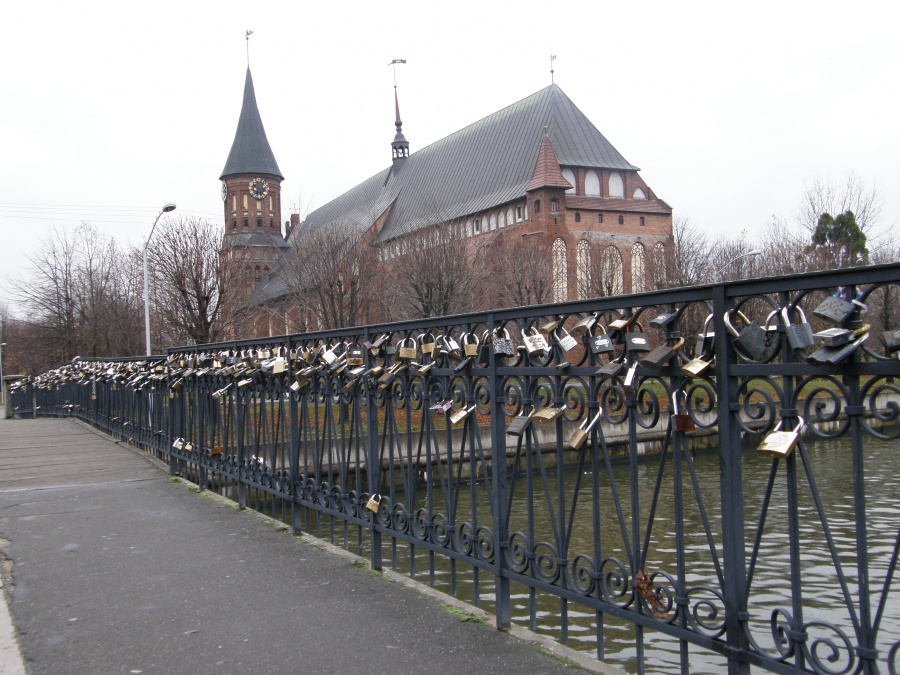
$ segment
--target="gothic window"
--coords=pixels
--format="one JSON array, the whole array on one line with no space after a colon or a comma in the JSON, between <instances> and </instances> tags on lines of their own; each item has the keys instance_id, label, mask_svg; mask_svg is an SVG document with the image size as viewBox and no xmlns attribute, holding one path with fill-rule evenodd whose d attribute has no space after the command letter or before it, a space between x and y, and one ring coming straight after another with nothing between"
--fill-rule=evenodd
<instances>
[{"instance_id":1,"label":"gothic window","mask_svg":"<svg viewBox=\"0 0 900 675\"><path fill-rule=\"evenodd\" d=\"M251 267L248 265L245 270L246 279L249 283L249 281L251 277Z\"/></svg>"},{"instance_id":2,"label":"gothic window","mask_svg":"<svg viewBox=\"0 0 900 675\"><path fill-rule=\"evenodd\" d=\"M236 229L237 225L237 223L236 219L233 219L232 224L232 230Z\"/></svg>"},{"instance_id":3,"label":"gothic window","mask_svg":"<svg viewBox=\"0 0 900 675\"><path fill-rule=\"evenodd\" d=\"M555 302L562 302L568 300L568 294L567 283L568 279L567 254L565 241L561 238L557 238L552 245L553 296Z\"/></svg>"},{"instance_id":4,"label":"gothic window","mask_svg":"<svg viewBox=\"0 0 900 675\"><path fill-rule=\"evenodd\" d=\"M469 237L473 235L472 221L471 219L467 219L465 223L465 236Z\"/></svg>"},{"instance_id":5,"label":"gothic window","mask_svg":"<svg viewBox=\"0 0 900 675\"><path fill-rule=\"evenodd\" d=\"M600 179L596 171L590 170L585 175L585 195L599 197L601 194Z\"/></svg>"},{"instance_id":6,"label":"gothic window","mask_svg":"<svg viewBox=\"0 0 900 675\"><path fill-rule=\"evenodd\" d=\"M507 211L506 218L506 223L510 225L512 225L514 221L513 218L513 210L511 206Z\"/></svg>"},{"instance_id":7,"label":"gothic window","mask_svg":"<svg viewBox=\"0 0 900 675\"><path fill-rule=\"evenodd\" d=\"M603 215L602 213L598 213L598 223L601 224L603 223Z\"/></svg>"},{"instance_id":8,"label":"gothic window","mask_svg":"<svg viewBox=\"0 0 900 675\"><path fill-rule=\"evenodd\" d=\"M242 198L243 200L243 209L246 211L248 207L248 195L244 194Z\"/></svg>"},{"instance_id":9,"label":"gothic window","mask_svg":"<svg viewBox=\"0 0 900 675\"><path fill-rule=\"evenodd\" d=\"M262 227L263 221L262 223L262 218L257 218L257 222L256 223L257 227Z\"/></svg>"},{"instance_id":10,"label":"gothic window","mask_svg":"<svg viewBox=\"0 0 900 675\"><path fill-rule=\"evenodd\" d=\"M260 277L260 268L257 264L257 266L255 266L255 282L259 283Z\"/></svg>"},{"instance_id":11,"label":"gothic window","mask_svg":"<svg viewBox=\"0 0 900 675\"><path fill-rule=\"evenodd\" d=\"M621 254L616 247L609 245L603 251L601 258L599 289L601 295L606 296L613 296L622 294L624 291L624 284L623 263Z\"/></svg>"},{"instance_id":12,"label":"gothic window","mask_svg":"<svg viewBox=\"0 0 900 675\"><path fill-rule=\"evenodd\" d=\"M505 227L506 223L506 216L504 212L500 211L498 219L498 227L502 228Z\"/></svg>"},{"instance_id":13,"label":"gothic window","mask_svg":"<svg viewBox=\"0 0 900 675\"><path fill-rule=\"evenodd\" d=\"M581 221L581 216L580 212L576 212L575 217L575 221L576 223L580 223Z\"/></svg>"},{"instance_id":14,"label":"gothic window","mask_svg":"<svg viewBox=\"0 0 900 675\"><path fill-rule=\"evenodd\" d=\"M591 286L591 254L589 241L584 240L580 240L577 245L576 250L576 275L578 299L585 299L589 297Z\"/></svg>"},{"instance_id":15,"label":"gothic window","mask_svg":"<svg viewBox=\"0 0 900 675\"><path fill-rule=\"evenodd\" d=\"M249 220L246 218L244 218L243 221L243 225L244 227L248 227L249 225Z\"/></svg>"},{"instance_id":16,"label":"gothic window","mask_svg":"<svg viewBox=\"0 0 900 675\"><path fill-rule=\"evenodd\" d=\"M624 197L624 183L621 174L614 172L609 175L609 197Z\"/></svg>"},{"instance_id":17,"label":"gothic window","mask_svg":"<svg viewBox=\"0 0 900 675\"><path fill-rule=\"evenodd\" d=\"M557 199L552 199L550 203L550 211L553 213L557 212L559 203Z\"/></svg>"},{"instance_id":18,"label":"gothic window","mask_svg":"<svg viewBox=\"0 0 900 675\"><path fill-rule=\"evenodd\" d=\"M620 215L618 217L618 224L623 225L624 223L624 216Z\"/></svg>"},{"instance_id":19,"label":"gothic window","mask_svg":"<svg viewBox=\"0 0 900 675\"><path fill-rule=\"evenodd\" d=\"M566 190L566 194L576 194L576 179L574 171L570 169L566 168L562 170L562 174L566 181L568 181L572 186L571 188Z\"/></svg>"},{"instance_id":20,"label":"gothic window","mask_svg":"<svg viewBox=\"0 0 900 675\"><path fill-rule=\"evenodd\" d=\"M232 194L232 208L233 212L236 212L237 208L237 195Z\"/></svg>"},{"instance_id":21,"label":"gothic window","mask_svg":"<svg viewBox=\"0 0 900 675\"><path fill-rule=\"evenodd\" d=\"M481 231L480 220L477 218L473 220L474 233L478 235Z\"/></svg>"},{"instance_id":22,"label":"gothic window","mask_svg":"<svg viewBox=\"0 0 900 675\"><path fill-rule=\"evenodd\" d=\"M489 229L491 230L495 230L497 226L497 220L496 213L491 213L489 219Z\"/></svg>"},{"instance_id":23,"label":"gothic window","mask_svg":"<svg viewBox=\"0 0 900 675\"><path fill-rule=\"evenodd\" d=\"M645 220L643 216L642 215L639 219L639 222L640 226L644 226L645 224Z\"/></svg>"},{"instance_id":24,"label":"gothic window","mask_svg":"<svg viewBox=\"0 0 900 675\"><path fill-rule=\"evenodd\" d=\"M522 206L516 206L516 221L518 222L522 220L523 218L523 213Z\"/></svg>"},{"instance_id":25,"label":"gothic window","mask_svg":"<svg viewBox=\"0 0 900 675\"><path fill-rule=\"evenodd\" d=\"M653 253L652 268L655 287L661 289L667 286L666 251L663 243L656 243L653 248Z\"/></svg>"},{"instance_id":26,"label":"gothic window","mask_svg":"<svg viewBox=\"0 0 900 675\"><path fill-rule=\"evenodd\" d=\"M644 246L640 243L635 243L632 248L632 268L631 291L633 293L643 292L645 290L645 251Z\"/></svg>"},{"instance_id":27,"label":"gothic window","mask_svg":"<svg viewBox=\"0 0 900 675\"><path fill-rule=\"evenodd\" d=\"M535 200L534 203L534 213L538 215L541 211L541 204L540 200Z\"/></svg>"},{"instance_id":28,"label":"gothic window","mask_svg":"<svg viewBox=\"0 0 900 675\"><path fill-rule=\"evenodd\" d=\"M647 199L647 197L645 193L642 188L638 187L634 192L633 195L633 199Z\"/></svg>"}]
</instances>

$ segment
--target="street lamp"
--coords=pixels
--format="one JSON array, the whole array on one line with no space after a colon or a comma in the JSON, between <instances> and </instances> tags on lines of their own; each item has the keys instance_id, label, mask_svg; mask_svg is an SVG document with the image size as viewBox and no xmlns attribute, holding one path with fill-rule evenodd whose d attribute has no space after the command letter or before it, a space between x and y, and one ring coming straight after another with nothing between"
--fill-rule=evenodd
<instances>
[{"instance_id":1,"label":"street lamp","mask_svg":"<svg viewBox=\"0 0 900 675\"><path fill-rule=\"evenodd\" d=\"M723 273L734 263L743 258L748 257L754 257L759 255L763 252L759 249L753 249L734 258L728 262L715 272L713 276L715 281L721 281Z\"/></svg>"},{"instance_id":2,"label":"street lamp","mask_svg":"<svg viewBox=\"0 0 900 675\"><path fill-rule=\"evenodd\" d=\"M2 348L8 344L3 341L0 345L0 401L5 405L6 401L5 396L5 391L3 387L2 355ZM0 323L0 329L2 329L2 323Z\"/></svg>"},{"instance_id":3,"label":"street lamp","mask_svg":"<svg viewBox=\"0 0 900 675\"><path fill-rule=\"evenodd\" d=\"M145 328L146 346L146 355L151 356L150 320L149 301L149 288L147 262L147 251L152 235L161 216L176 209L176 203L166 203L156 218L143 248L143 265L144 287Z\"/></svg>"}]
</instances>

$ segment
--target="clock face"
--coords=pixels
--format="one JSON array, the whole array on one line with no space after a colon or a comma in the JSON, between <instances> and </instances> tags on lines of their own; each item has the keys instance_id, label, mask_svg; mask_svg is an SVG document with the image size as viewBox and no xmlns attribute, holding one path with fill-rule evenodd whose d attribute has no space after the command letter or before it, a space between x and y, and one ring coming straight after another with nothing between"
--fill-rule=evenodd
<instances>
[{"instance_id":1,"label":"clock face","mask_svg":"<svg viewBox=\"0 0 900 675\"><path fill-rule=\"evenodd\" d=\"M227 194L228 192L226 183L222 180L221 188L221 192L222 200L225 201L227 200Z\"/></svg>"},{"instance_id":2,"label":"clock face","mask_svg":"<svg viewBox=\"0 0 900 675\"><path fill-rule=\"evenodd\" d=\"M257 200L262 200L269 194L269 187L266 181L261 178L255 178L250 182L249 189L250 195Z\"/></svg>"}]
</instances>

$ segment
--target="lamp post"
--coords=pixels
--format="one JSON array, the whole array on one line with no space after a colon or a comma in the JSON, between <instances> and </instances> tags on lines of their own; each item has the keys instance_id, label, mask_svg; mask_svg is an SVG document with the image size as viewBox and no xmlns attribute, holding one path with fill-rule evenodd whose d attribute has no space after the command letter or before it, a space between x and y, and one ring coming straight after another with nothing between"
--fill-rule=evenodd
<instances>
[{"instance_id":1,"label":"lamp post","mask_svg":"<svg viewBox=\"0 0 900 675\"><path fill-rule=\"evenodd\" d=\"M8 344L4 342L0 342L0 402L5 405L6 404L5 391L3 383L2 358L2 348ZM2 327L2 323L0 323L0 327Z\"/></svg>"},{"instance_id":2,"label":"lamp post","mask_svg":"<svg viewBox=\"0 0 900 675\"><path fill-rule=\"evenodd\" d=\"M713 274L714 281L722 281L722 275L730 266L739 260L746 257L754 257L759 255L763 252L759 249L754 249L752 250L737 256L728 262Z\"/></svg>"},{"instance_id":3,"label":"lamp post","mask_svg":"<svg viewBox=\"0 0 900 675\"><path fill-rule=\"evenodd\" d=\"M161 216L176 209L176 203L166 203L156 218L143 248L143 266L144 288L145 329L146 345L146 355L151 356L150 318L149 303L149 289L147 259L147 251L152 235Z\"/></svg>"}]
</instances>

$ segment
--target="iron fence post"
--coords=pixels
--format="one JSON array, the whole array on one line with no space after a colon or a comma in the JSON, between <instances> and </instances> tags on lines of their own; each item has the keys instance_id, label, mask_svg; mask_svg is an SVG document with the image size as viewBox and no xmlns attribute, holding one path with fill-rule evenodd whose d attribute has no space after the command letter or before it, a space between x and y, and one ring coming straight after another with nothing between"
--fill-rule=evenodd
<instances>
[{"instance_id":1,"label":"iron fence post","mask_svg":"<svg viewBox=\"0 0 900 675\"><path fill-rule=\"evenodd\" d=\"M366 390L367 429L366 460L367 478L369 494L374 496L377 492L380 473L380 464L378 450L378 409L373 391ZM370 565L373 570L381 570L383 565L382 546L382 537L377 524L378 514L372 513L370 526L371 538ZM367 369L373 366L373 357L369 352L366 356ZM371 341L371 333L367 328L364 332L364 341Z\"/></svg>"}]
</instances>

